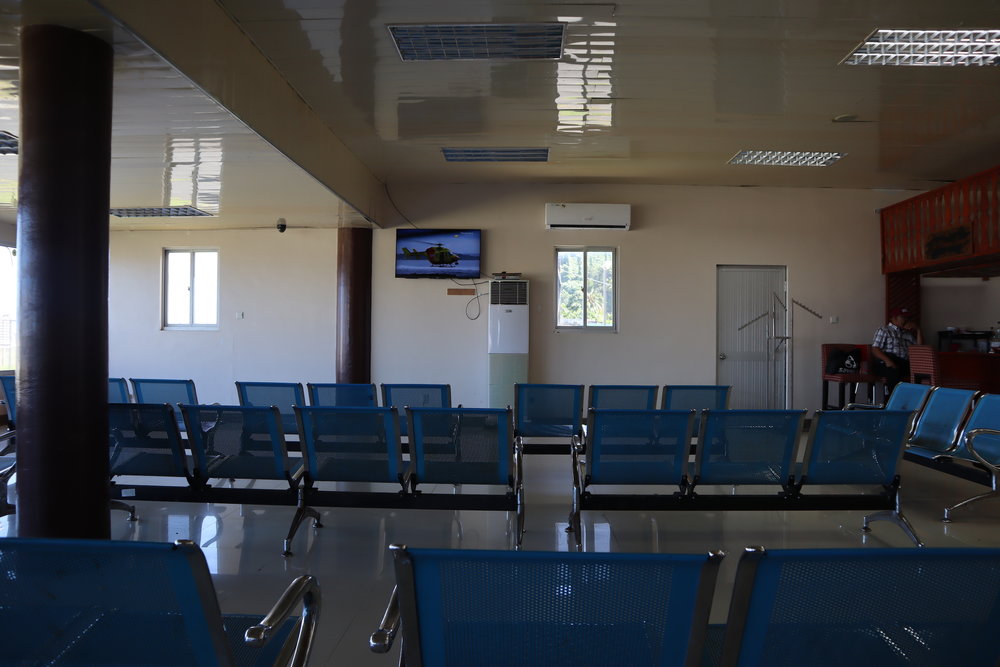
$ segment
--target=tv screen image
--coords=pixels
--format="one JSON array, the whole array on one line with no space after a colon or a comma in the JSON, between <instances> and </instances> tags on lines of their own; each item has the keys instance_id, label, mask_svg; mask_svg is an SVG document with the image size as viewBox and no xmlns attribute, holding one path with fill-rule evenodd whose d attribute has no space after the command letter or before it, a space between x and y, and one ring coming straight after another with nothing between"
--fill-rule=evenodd
<instances>
[{"instance_id":1,"label":"tv screen image","mask_svg":"<svg viewBox=\"0 0 1000 667\"><path fill-rule=\"evenodd\" d=\"M481 276L480 264L481 230L417 229L401 229L396 229L396 246L395 277L400 278L457 278L474 279Z\"/></svg>"}]
</instances>

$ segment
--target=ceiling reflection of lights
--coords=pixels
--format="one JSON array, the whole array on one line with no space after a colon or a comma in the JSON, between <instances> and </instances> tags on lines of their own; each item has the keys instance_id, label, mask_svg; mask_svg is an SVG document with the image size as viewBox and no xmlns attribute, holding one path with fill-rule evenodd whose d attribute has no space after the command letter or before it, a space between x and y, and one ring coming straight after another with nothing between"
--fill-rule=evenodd
<instances>
[{"instance_id":1,"label":"ceiling reflection of lights","mask_svg":"<svg viewBox=\"0 0 1000 667\"><path fill-rule=\"evenodd\" d=\"M557 131L572 134L582 134L590 130L598 130L611 127L613 122L612 89L611 75L613 68L615 49L615 23L595 22L591 25L579 25L580 17L560 17L560 20L570 23L563 60L557 64L557 97L555 101L558 114Z\"/></svg>"},{"instance_id":2,"label":"ceiling reflection of lights","mask_svg":"<svg viewBox=\"0 0 1000 667\"><path fill-rule=\"evenodd\" d=\"M835 152L805 151L742 150L729 160L727 164L739 165L815 167L829 166L845 156L845 153Z\"/></svg>"},{"instance_id":3,"label":"ceiling reflection of lights","mask_svg":"<svg viewBox=\"0 0 1000 667\"><path fill-rule=\"evenodd\" d=\"M221 190L221 177L223 154L221 138L184 138L170 137L167 142L166 153L167 167L164 174L164 197L165 207L193 207L208 215L217 214L220 206Z\"/></svg>"},{"instance_id":4,"label":"ceiling reflection of lights","mask_svg":"<svg viewBox=\"0 0 1000 667\"><path fill-rule=\"evenodd\" d=\"M923 30L881 29L873 32L840 62L849 65L900 66L1000 66L1000 30Z\"/></svg>"}]
</instances>

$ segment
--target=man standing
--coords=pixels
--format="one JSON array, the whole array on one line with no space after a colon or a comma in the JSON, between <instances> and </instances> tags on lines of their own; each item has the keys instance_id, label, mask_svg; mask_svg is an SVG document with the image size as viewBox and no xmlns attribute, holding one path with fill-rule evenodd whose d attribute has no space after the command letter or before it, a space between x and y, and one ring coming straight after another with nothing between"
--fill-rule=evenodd
<instances>
[{"instance_id":1,"label":"man standing","mask_svg":"<svg viewBox=\"0 0 1000 667\"><path fill-rule=\"evenodd\" d=\"M886 378L886 393L890 392L899 381L908 381L910 376L908 354L910 344L923 344L922 333L912 317L911 310L904 308L893 308L889 314L889 322L875 332L872 347L872 354L874 361L872 370L875 375Z\"/></svg>"}]
</instances>

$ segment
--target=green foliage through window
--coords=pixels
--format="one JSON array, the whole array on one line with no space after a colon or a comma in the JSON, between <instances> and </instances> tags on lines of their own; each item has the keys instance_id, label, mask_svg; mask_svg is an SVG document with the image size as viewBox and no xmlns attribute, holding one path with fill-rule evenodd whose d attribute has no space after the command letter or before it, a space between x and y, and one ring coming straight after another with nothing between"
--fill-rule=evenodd
<instances>
[{"instance_id":1,"label":"green foliage through window","mask_svg":"<svg viewBox=\"0 0 1000 667\"><path fill-rule=\"evenodd\" d=\"M613 248L602 247L596 248L556 249L557 277L557 328L591 328L607 330L615 330L616 270L616 254Z\"/></svg>"}]
</instances>

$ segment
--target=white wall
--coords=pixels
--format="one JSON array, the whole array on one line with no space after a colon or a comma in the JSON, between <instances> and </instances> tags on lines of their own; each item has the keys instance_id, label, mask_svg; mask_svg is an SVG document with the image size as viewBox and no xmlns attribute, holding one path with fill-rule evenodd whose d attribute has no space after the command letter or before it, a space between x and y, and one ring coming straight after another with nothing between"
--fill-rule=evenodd
<instances>
[{"instance_id":1,"label":"white wall","mask_svg":"<svg viewBox=\"0 0 1000 667\"><path fill-rule=\"evenodd\" d=\"M1000 278L993 278L985 281L979 278L944 278L922 277L921 282L921 324L926 341L932 345L937 346L937 333L949 326L972 331L984 331L997 326L1000 319Z\"/></svg>"},{"instance_id":2,"label":"white wall","mask_svg":"<svg viewBox=\"0 0 1000 667\"><path fill-rule=\"evenodd\" d=\"M484 229L484 273L520 271L531 283L530 381L582 383L710 383L715 381L715 277L718 264L787 265L790 296L824 315L822 322L801 310L795 312L794 407L814 409L819 406L819 345L823 342L867 342L882 319L884 291L879 265L878 208L907 197L907 193L798 189L585 185L422 185L392 189L395 201L416 226ZM336 231L290 230L282 236L272 230L236 232L112 232L111 314L111 375L193 377L202 400L234 401L233 379L331 381L334 377ZM451 281L393 278L394 229L374 231L373 306L373 382L450 382L455 402L483 406L488 402L487 298L469 305L470 296L448 296ZM616 245L621 253L619 333L554 333L553 298L554 246L573 244ZM163 246L219 246L223 278L219 332L165 332L159 330L159 259ZM633 204L633 228L629 232L544 230L543 205L553 201ZM247 320L234 319L242 309Z\"/></svg>"},{"instance_id":3,"label":"white wall","mask_svg":"<svg viewBox=\"0 0 1000 667\"><path fill-rule=\"evenodd\" d=\"M282 235L273 230L178 232L112 232L110 246L109 310L109 370L110 376L181 378L194 378L201 402L236 403L235 380L325 382L335 381L335 282L337 242L336 230L291 229ZM160 279L162 250L166 247L218 248L220 252L220 326L214 331L165 331L160 329ZM237 319L237 312L244 312L244 319Z\"/></svg>"}]
</instances>

